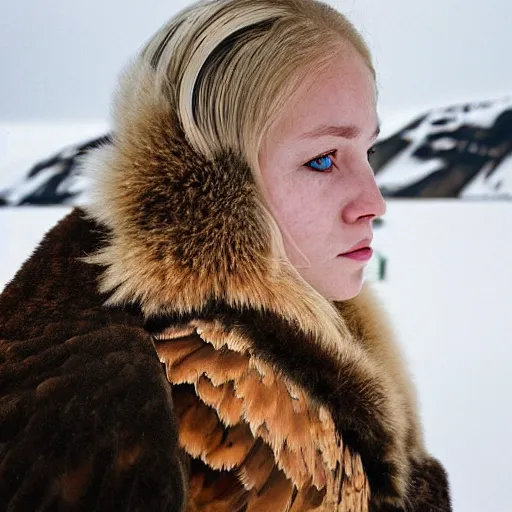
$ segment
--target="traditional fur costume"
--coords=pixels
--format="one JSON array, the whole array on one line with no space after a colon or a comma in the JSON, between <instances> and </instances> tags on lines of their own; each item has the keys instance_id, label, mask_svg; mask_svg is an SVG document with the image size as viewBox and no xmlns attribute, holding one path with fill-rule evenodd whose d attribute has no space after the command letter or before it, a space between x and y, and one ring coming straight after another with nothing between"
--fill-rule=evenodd
<instances>
[{"instance_id":1,"label":"traditional fur costume","mask_svg":"<svg viewBox=\"0 0 512 512\"><path fill-rule=\"evenodd\" d=\"M87 212L75 210L50 232L0 297L0 510L18 511L36 510L261 511L381 511L448 512L451 508L444 468L424 450L413 392L390 331L367 287L354 300L333 304L321 300L288 263L277 258L256 179L239 155L226 153L208 161L190 147L171 108L144 81L126 86L118 104L113 143L94 151L84 165L95 181L93 200Z\"/></svg>"}]
</instances>

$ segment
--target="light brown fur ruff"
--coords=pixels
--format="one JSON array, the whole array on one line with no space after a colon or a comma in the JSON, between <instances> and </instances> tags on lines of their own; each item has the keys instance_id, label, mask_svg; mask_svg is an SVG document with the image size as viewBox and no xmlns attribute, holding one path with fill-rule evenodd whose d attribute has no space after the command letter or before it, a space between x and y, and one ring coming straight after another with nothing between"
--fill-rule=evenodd
<instances>
[{"instance_id":1,"label":"light brown fur ruff","mask_svg":"<svg viewBox=\"0 0 512 512\"><path fill-rule=\"evenodd\" d=\"M92 178L91 202L87 209L89 216L111 229L112 237L108 246L88 260L106 267L101 284L101 291L111 293L110 304L139 302L146 315L161 314L171 310L186 312L202 307L209 299L222 300L232 306L265 308L294 322L325 346L336 352L348 331L334 308L303 280L289 262L279 256L269 228L269 215L251 170L239 155L227 152L211 161L202 156L188 144L167 98L154 88L151 69L133 69L125 77L117 102L112 145L95 150L84 160L83 169Z\"/></svg>"}]
</instances>

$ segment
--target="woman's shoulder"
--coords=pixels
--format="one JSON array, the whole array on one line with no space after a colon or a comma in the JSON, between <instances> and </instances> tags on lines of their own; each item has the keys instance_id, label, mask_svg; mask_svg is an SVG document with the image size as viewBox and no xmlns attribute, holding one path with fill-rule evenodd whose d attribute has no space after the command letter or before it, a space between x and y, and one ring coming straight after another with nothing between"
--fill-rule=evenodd
<instances>
[{"instance_id":1,"label":"woman's shoulder","mask_svg":"<svg viewBox=\"0 0 512 512\"><path fill-rule=\"evenodd\" d=\"M96 290L98 270L81 259L100 247L104 233L77 209L53 228L4 291L0 300L0 430L2 438L0 461L0 509L27 510L36 504L41 511L55 507L76 510L137 510L148 507L153 510L182 509L185 498L185 463L177 444L177 433L169 390L154 350L152 337L142 326L141 316L120 308L110 309L103 306L104 297Z\"/></svg>"},{"instance_id":2,"label":"woman's shoulder","mask_svg":"<svg viewBox=\"0 0 512 512\"><path fill-rule=\"evenodd\" d=\"M0 296L0 338L17 338L30 337L41 333L47 323L82 316L84 311L100 308L104 299L97 290L100 269L84 262L83 258L97 251L101 246L106 236L104 230L87 218L82 210L75 209L52 228L2 292Z\"/></svg>"}]
</instances>

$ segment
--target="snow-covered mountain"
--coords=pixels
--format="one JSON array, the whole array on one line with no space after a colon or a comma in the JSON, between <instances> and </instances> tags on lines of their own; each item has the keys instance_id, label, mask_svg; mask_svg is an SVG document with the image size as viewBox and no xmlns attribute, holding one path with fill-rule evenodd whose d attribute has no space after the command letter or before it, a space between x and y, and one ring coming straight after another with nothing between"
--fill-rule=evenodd
<instances>
[{"instance_id":1,"label":"snow-covered mountain","mask_svg":"<svg viewBox=\"0 0 512 512\"><path fill-rule=\"evenodd\" d=\"M377 181L384 194L389 197L457 197L467 199L512 199L512 97L500 100L458 105L435 109L419 116L401 130L377 144L375 154L372 158L372 165L376 173Z\"/></svg>"},{"instance_id":2,"label":"snow-covered mountain","mask_svg":"<svg viewBox=\"0 0 512 512\"><path fill-rule=\"evenodd\" d=\"M92 149L104 144L110 144L110 137L106 135L81 143L67 146L55 154L34 164L32 168L12 186L0 192L0 204L11 206L18 205L54 205L58 204L71 205L80 205L84 204L87 187L87 178L80 173L78 164L81 157Z\"/></svg>"},{"instance_id":3,"label":"snow-covered mountain","mask_svg":"<svg viewBox=\"0 0 512 512\"><path fill-rule=\"evenodd\" d=\"M512 96L498 100L436 108L423 113L401 129L377 142L372 160L377 181L384 195L388 197L424 198L443 197L470 199L512 199ZM111 143L109 136L99 133L97 138L65 147L45 159L35 162L30 170L20 169L20 179L0 193L0 205L68 204L79 205L86 201L87 181L79 172L78 162L81 156L98 145Z\"/></svg>"}]
</instances>

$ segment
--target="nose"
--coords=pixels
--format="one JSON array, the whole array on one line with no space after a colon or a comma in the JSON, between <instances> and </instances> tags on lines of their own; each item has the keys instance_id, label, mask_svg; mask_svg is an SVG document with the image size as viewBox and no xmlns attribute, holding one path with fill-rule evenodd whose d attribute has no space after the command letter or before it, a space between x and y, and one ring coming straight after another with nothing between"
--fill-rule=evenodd
<instances>
[{"instance_id":1,"label":"nose","mask_svg":"<svg viewBox=\"0 0 512 512\"><path fill-rule=\"evenodd\" d=\"M354 177L354 182L352 187L346 187L352 189L352 193L348 199L342 211L342 215L344 222L351 224L355 223L363 219L372 220L377 217L383 216L386 211L386 204L381 192L377 184L373 173L369 167L363 172L360 170Z\"/></svg>"}]
</instances>

